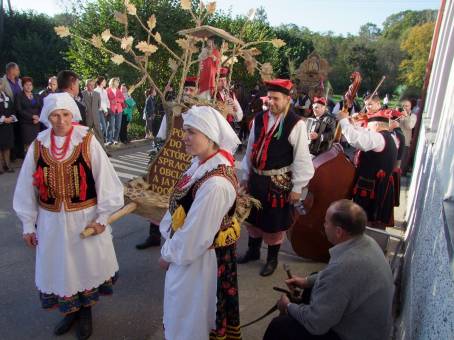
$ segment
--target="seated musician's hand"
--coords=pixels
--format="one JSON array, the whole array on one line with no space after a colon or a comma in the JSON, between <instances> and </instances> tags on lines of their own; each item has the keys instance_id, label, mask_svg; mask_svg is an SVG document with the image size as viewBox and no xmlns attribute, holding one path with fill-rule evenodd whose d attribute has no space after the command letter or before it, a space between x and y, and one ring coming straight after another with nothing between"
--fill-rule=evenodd
<instances>
[{"instance_id":1,"label":"seated musician's hand","mask_svg":"<svg viewBox=\"0 0 454 340\"><path fill-rule=\"evenodd\" d=\"M282 314L287 314L287 306L290 302L289 298L288 298L284 293L278 301L277 304L278 309L281 313Z\"/></svg>"},{"instance_id":2,"label":"seated musician's hand","mask_svg":"<svg viewBox=\"0 0 454 340\"><path fill-rule=\"evenodd\" d=\"M285 282L289 288L296 288L294 287L303 288L310 288L310 286L308 282L307 277L293 277L293 278L285 280Z\"/></svg>"},{"instance_id":3,"label":"seated musician's hand","mask_svg":"<svg viewBox=\"0 0 454 340\"><path fill-rule=\"evenodd\" d=\"M301 198L301 193L293 192L294 191L290 192L289 197L289 202L290 204L294 204L298 202Z\"/></svg>"}]
</instances>

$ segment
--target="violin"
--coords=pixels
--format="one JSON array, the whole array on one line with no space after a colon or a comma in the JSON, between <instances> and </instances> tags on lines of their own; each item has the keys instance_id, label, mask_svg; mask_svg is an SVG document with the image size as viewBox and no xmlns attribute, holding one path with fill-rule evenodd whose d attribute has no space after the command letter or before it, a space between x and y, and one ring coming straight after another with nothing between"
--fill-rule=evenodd
<instances>
[{"instance_id":1,"label":"violin","mask_svg":"<svg viewBox=\"0 0 454 340\"><path fill-rule=\"evenodd\" d=\"M360 112L350 117L350 120L354 123L360 123L363 125L367 125L368 119L368 114L366 111L366 103L365 101L364 105L360 111ZM381 86L386 78L386 76L382 76L381 80L380 81L370 96L365 99L370 98L371 98L377 94L378 90ZM390 117L393 116L397 116L394 111L398 110L388 109L386 110L389 111Z\"/></svg>"}]
</instances>

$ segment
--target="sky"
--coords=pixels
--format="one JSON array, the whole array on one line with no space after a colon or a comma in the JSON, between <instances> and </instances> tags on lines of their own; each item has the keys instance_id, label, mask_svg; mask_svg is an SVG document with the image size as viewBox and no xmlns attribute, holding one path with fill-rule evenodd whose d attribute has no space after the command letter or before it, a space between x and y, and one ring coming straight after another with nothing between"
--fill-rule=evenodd
<instances>
[{"instance_id":1,"label":"sky","mask_svg":"<svg viewBox=\"0 0 454 340\"><path fill-rule=\"evenodd\" d=\"M361 25L370 22L380 27L387 17L392 14L407 10L438 9L442 0L276 0L219 0L216 5L219 9L230 11L234 15L244 15L252 8L264 7L270 23L274 26L291 23L309 28L311 31L324 32L332 31L336 34L357 34ZM33 10L37 12L47 14L51 16L64 11L63 3L70 0L12 0L13 10Z\"/></svg>"}]
</instances>

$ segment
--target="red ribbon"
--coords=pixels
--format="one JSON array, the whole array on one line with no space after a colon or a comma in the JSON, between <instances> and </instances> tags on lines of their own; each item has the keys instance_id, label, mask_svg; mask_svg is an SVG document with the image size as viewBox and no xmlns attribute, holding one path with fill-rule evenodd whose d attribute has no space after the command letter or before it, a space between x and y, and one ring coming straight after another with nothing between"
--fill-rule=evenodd
<instances>
[{"instance_id":1,"label":"red ribbon","mask_svg":"<svg viewBox=\"0 0 454 340\"><path fill-rule=\"evenodd\" d=\"M81 163L80 165L79 163L80 182L79 194L79 198L81 201L85 201L86 199L87 190L88 186L87 187L86 173L84 168Z\"/></svg>"},{"instance_id":2,"label":"red ribbon","mask_svg":"<svg viewBox=\"0 0 454 340\"><path fill-rule=\"evenodd\" d=\"M36 171L33 175L34 181L33 180L33 185L37 187L41 200L46 201L48 200L48 193L44 178L44 172L41 166L38 166L37 170Z\"/></svg>"},{"instance_id":3,"label":"red ribbon","mask_svg":"<svg viewBox=\"0 0 454 340\"><path fill-rule=\"evenodd\" d=\"M235 162L235 160L232 154L226 150L222 149L219 149L218 153L219 153L227 159L232 167L234 166Z\"/></svg>"}]
</instances>

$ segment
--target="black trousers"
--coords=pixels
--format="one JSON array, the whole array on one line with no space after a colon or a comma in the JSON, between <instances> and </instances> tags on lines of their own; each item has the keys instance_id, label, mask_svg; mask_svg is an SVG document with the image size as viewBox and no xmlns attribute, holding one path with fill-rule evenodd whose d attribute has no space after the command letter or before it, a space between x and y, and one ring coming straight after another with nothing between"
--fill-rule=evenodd
<instances>
[{"instance_id":1,"label":"black trousers","mask_svg":"<svg viewBox=\"0 0 454 340\"><path fill-rule=\"evenodd\" d=\"M122 143L127 143L129 142L127 129L129 122L127 121L127 117L128 116L124 115L122 117L121 125L120 129L119 138Z\"/></svg>"},{"instance_id":2,"label":"black trousers","mask_svg":"<svg viewBox=\"0 0 454 340\"><path fill-rule=\"evenodd\" d=\"M332 330L323 335L314 335L305 329L306 328L290 315L281 315L273 319L266 330L263 340L341 340ZM312 288L305 288L301 297L303 304L310 304ZM310 275L318 273L314 272Z\"/></svg>"},{"instance_id":3,"label":"black trousers","mask_svg":"<svg viewBox=\"0 0 454 340\"><path fill-rule=\"evenodd\" d=\"M302 325L292 317L288 315L280 315L272 320L267 329L263 338L263 340L342 340L333 331L329 331L329 332L323 335L314 335L310 333L306 330L304 326Z\"/></svg>"}]
</instances>

